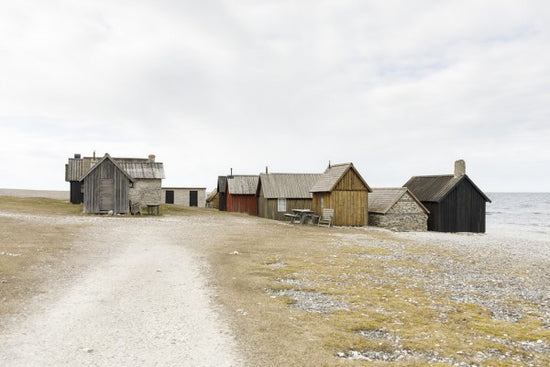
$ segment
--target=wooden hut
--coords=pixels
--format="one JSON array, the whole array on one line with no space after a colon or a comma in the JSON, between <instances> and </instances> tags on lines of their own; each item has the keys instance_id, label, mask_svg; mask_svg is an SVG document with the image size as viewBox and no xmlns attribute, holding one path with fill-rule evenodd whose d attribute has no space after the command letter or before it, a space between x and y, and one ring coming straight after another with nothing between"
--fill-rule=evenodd
<instances>
[{"instance_id":1,"label":"wooden hut","mask_svg":"<svg viewBox=\"0 0 550 367\"><path fill-rule=\"evenodd\" d=\"M450 175L414 176L404 184L422 203L430 212L428 220L428 230L444 232L465 232L484 233L486 229L486 203L491 201L473 182L465 173L465 164L463 160L455 161L455 173Z\"/></svg>"},{"instance_id":2,"label":"wooden hut","mask_svg":"<svg viewBox=\"0 0 550 367\"><path fill-rule=\"evenodd\" d=\"M221 211L227 211L227 176L219 176L218 178L217 191L219 196L218 205L219 203L218 209Z\"/></svg>"},{"instance_id":3,"label":"wooden hut","mask_svg":"<svg viewBox=\"0 0 550 367\"><path fill-rule=\"evenodd\" d=\"M214 190L207 195L206 202L206 207L211 208L218 209L219 207L219 195L216 187Z\"/></svg>"},{"instance_id":4,"label":"wooden hut","mask_svg":"<svg viewBox=\"0 0 550 367\"><path fill-rule=\"evenodd\" d=\"M227 212L234 212L247 213L251 215L258 215L258 199L256 195L259 177L254 175L236 175L227 177L226 193L227 197Z\"/></svg>"},{"instance_id":5,"label":"wooden hut","mask_svg":"<svg viewBox=\"0 0 550 367\"><path fill-rule=\"evenodd\" d=\"M182 187L166 187L162 188L163 196L165 204L171 204L188 207L206 207L206 188Z\"/></svg>"},{"instance_id":6,"label":"wooden hut","mask_svg":"<svg viewBox=\"0 0 550 367\"><path fill-rule=\"evenodd\" d=\"M83 202L83 194L81 184L81 178L88 172L92 165L96 163L99 160L95 158L95 153L93 157L81 157L81 154L74 154L74 158L69 158L68 162L65 166L65 181L70 183L70 202L74 204L79 204Z\"/></svg>"},{"instance_id":7,"label":"wooden hut","mask_svg":"<svg viewBox=\"0 0 550 367\"><path fill-rule=\"evenodd\" d=\"M279 220L285 220L285 213L292 213L292 209L312 209L312 195L310 191L313 186L320 178L321 174L299 174L277 173L260 174L257 193L258 199L258 215L261 217Z\"/></svg>"},{"instance_id":8,"label":"wooden hut","mask_svg":"<svg viewBox=\"0 0 550 367\"><path fill-rule=\"evenodd\" d=\"M408 189L404 188L372 188L372 192L369 193L368 197L369 225L380 227L396 231L426 231L429 211L425 207Z\"/></svg>"},{"instance_id":9,"label":"wooden hut","mask_svg":"<svg viewBox=\"0 0 550 367\"><path fill-rule=\"evenodd\" d=\"M130 187L135 180L107 154L99 161L93 165L81 179L83 194L84 194L83 207L84 213L98 214L112 212L116 214L124 214L129 212L129 195Z\"/></svg>"},{"instance_id":10,"label":"wooden hut","mask_svg":"<svg viewBox=\"0 0 550 367\"><path fill-rule=\"evenodd\" d=\"M333 225L348 226L366 226L368 223L368 193L372 190L361 176L352 163L341 164L329 166L325 172L311 189L313 194L312 203L312 210L318 215L322 215L322 209L327 208L334 209Z\"/></svg>"}]
</instances>

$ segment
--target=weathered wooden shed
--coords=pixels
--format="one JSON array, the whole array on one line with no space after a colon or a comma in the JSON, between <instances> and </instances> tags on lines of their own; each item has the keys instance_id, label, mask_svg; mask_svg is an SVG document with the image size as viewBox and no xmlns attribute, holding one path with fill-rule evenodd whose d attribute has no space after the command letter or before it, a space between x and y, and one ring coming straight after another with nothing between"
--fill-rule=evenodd
<instances>
[{"instance_id":1,"label":"weathered wooden shed","mask_svg":"<svg viewBox=\"0 0 550 367\"><path fill-rule=\"evenodd\" d=\"M258 215L258 199L256 195L259 177L256 175L236 175L234 176L228 176L227 179L226 191L227 197L227 211L234 212L247 213L251 215Z\"/></svg>"},{"instance_id":2,"label":"weathered wooden shed","mask_svg":"<svg viewBox=\"0 0 550 367\"><path fill-rule=\"evenodd\" d=\"M280 220L285 220L285 213L292 213L292 209L312 209L312 194L310 191L313 186L320 178L321 174L303 174L281 173L260 174L257 193L258 199L258 216L266 218Z\"/></svg>"},{"instance_id":3,"label":"weathered wooden shed","mask_svg":"<svg viewBox=\"0 0 550 367\"><path fill-rule=\"evenodd\" d=\"M330 165L311 190L313 194L312 203L312 210L318 215L322 215L322 208L328 208L334 209L333 225L348 226L366 226L368 223L368 193L372 191L366 182L355 168L351 162L346 164Z\"/></svg>"},{"instance_id":4,"label":"weathered wooden shed","mask_svg":"<svg viewBox=\"0 0 550 367\"><path fill-rule=\"evenodd\" d=\"M455 173L450 175L415 176L410 179L404 185L415 195L430 212L428 220L428 230L443 232L465 232L484 233L486 229L486 203L491 201L474 183L465 173L465 164L463 160L455 161Z\"/></svg>"},{"instance_id":5,"label":"weathered wooden shed","mask_svg":"<svg viewBox=\"0 0 550 367\"><path fill-rule=\"evenodd\" d=\"M172 204L181 206L192 207L206 207L206 188L182 187L165 187L167 188L162 188L164 201L165 204Z\"/></svg>"},{"instance_id":6,"label":"weathered wooden shed","mask_svg":"<svg viewBox=\"0 0 550 367\"><path fill-rule=\"evenodd\" d=\"M134 183L134 179L116 162L107 154L102 159L91 167L85 175L81 178L82 188L84 196L83 205L83 209L84 213L96 214L112 212L116 214L125 214L129 212L129 194L131 185Z\"/></svg>"},{"instance_id":7,"label":"weathered wooden shed","mask_svg":"<svg viewBox=\"0 0 550 367\"><path fill-rule=\"evenodd\" d=\"M227 176L219 176L218 178L217 189L219 197L218 204L218 209L221 211L227 211Z\"/></svg>"},{"instance_id":8,"label":"weathered wooden shed","mask_svg":"<svg viewBox=\"0 0 550 367\"><path fill-rule=\"evenodd\" d=\"M429 211L406 187L400 188L372 188L372 192L369 193L368 197L369 225L380 227L396 231L426 231Z\"/></svg>"},{"instance_id":9,"label":"weathered wooden shed","mask_svg":"<svg viewBox=\"0 0 550 367\"><path fill-rule=\"evenodd\" d=\"M211 208L218 209L219 207L219 195L216 187L214 190L207 195L206 202L206 207Z\"/></svg>"}]
</instances>

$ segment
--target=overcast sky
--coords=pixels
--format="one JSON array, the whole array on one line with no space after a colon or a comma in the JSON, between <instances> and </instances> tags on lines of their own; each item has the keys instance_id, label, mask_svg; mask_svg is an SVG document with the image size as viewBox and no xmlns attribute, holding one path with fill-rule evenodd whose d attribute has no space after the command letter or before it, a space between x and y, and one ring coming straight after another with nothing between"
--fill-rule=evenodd
<instances>
[{"instance_id":1,"label":"overcast sky","mask_svg":"<svg viewBox=\"0 0 550 367\"><path fill-rule=\"evenodd\" d=\"M455 159L465 159L469 176L483 191L550 191L550 1L537 1L440 1L253 0L245 1L118 0L68 1L21 0L0 2L0 187L13 188L68 190L70 185L64 182L64 164L76 153L103 156L106 152L116 157L145 157L152 152L165 167L165 186L215 187L218 174L257 174L269 167L270 172L322 172L329 163L352 162L371 187L401 186L413 175L453 173Z\"/></svg>"}]
</instances>

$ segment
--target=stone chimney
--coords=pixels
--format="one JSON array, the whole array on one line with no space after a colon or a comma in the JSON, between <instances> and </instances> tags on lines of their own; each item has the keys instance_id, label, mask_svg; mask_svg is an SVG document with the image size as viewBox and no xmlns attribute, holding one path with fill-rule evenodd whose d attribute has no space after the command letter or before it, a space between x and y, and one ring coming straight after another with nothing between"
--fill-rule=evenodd
<instances>
[{"instance_id":1,"label":"stone chimney","mask_svg":"<svg viewBox=\"0 0 550 367\"><path fill-rule=\"evenodd\" d=\"M148 159L150 163L154 163L155 162L155 158L156 158L154 154L150 154L148 157Z\"/></svg>"},{"instance_id":2,"label":"stone chimney","mask_svg":"<svg viewBox=\"0 0 550 367\"><path fill-rule=\"evenodd\" d=\"M465 175L466 173L466 166L465 161L461 159L462 160L459 160L455 161L455 167L454 176L456 177L460 177Z\"/></svg>"}]
</instances>

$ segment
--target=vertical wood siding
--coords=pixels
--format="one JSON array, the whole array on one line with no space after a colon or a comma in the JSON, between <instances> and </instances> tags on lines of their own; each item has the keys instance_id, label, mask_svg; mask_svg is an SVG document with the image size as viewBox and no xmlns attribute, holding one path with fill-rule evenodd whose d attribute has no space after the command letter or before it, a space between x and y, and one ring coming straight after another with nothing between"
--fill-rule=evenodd
<instances>
[{"instance_id":1,"label":"vertical wood siding","mask_svg":"<svg viewBox=\"0 0 550 367\"><path fill-rule=\"evenodd\" d=\"M111 210L115 213L120 214L126 214L129 210L129 203L128 194L130 181L111 161L106 160L101 163L101 166L95 169L85 178L83 183L84 189L84 196L83 209L85 213L97 214ZM101 196L107 194L101 190L101 183L103 179L108 179L112 180L113 187L110 191L110 197L102 201L112 203L112 209L101 208L101 204L102 200Z\"/></svg>"},{"instance_id":2,"label":"vertical wood siding","mask_svg":"<svg viewBox=\"0 0 550 367\"><path fill-rule=\"evenodd\" d=\"M258 198L254 195L233 195L229 193L227 195L227 211L232 212L247 213L251 215L258 215Z\"/></svg>"}]
</instances>

